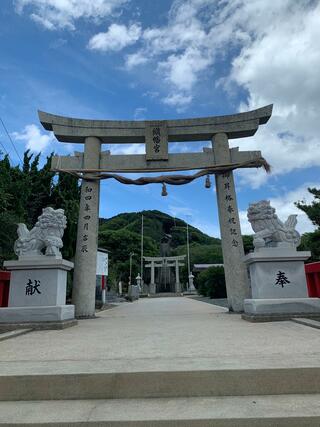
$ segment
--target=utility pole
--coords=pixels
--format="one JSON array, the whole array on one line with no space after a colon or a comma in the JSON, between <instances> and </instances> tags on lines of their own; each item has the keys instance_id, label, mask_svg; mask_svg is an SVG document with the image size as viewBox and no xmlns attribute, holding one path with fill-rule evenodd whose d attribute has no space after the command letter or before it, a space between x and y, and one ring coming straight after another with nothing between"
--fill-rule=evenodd
<instances>
[{"instance_id":1,"label":"utility pole","mask_svg":"<svg viewBox=\"0 0 320 427\"><path fill-rule=\"evenodd\" d=\"M190 257L189 240L189 235L188 222L187 224L187 254L188 270L188 279L190 275Z\"/></svg>"},{"instance_id":2,"label":"utility pole","mask_svg":"<svg viewBox=\"0 0 320 427\"><path fill-rule=\"evenodd\" d=\"M130 267L128 268L130 268L129 279L129 287L131 284L132 268L132 257L134 256L134 252L131 252L130 254L130 258L129 263Z\"/></svg>"},{"instance_id":3,"label":"utility pole","mask_svg":"<svg viewBox=\"0 0 320 427\"><path fill-rule=\"evenodd\" d=\"M192 273L191 274L190 263L190 257L189 238L189 233L188 222L187 225L187 249L188 267L188 290L189 292L193 292L195 291L194 282L193 284L194 277Z\"/></svg>"},{"instance_id":4,"label":"utility pole","mask_svg":"<svg viewBox=\"0 0 320 427\"><path fill-rule=\"evenodd\" d=\"M144 241L144 218L142 213L141 222L141 267L140 271L141 279L141 285L143 288L143 259Z\"/></svg>"}]
</instances>

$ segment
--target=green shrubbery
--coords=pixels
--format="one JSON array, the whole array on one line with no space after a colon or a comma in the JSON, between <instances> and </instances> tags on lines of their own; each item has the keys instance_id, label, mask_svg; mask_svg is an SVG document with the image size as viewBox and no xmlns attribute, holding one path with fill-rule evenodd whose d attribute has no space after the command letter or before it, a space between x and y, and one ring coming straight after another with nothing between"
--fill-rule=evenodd
<instances>
[{"instance_id":1,"label":"green shrubbery","mask_svg":"<svg viewBox=\"0 0 320 427\"><path fill-rule=\"evenodd\" d=\"M196 279L196 283L199 294L206 297L215 298L226 298L226 289L225 282L224 267L211 267L206 270L199 273Z\"/></svg>"}]
</instances>

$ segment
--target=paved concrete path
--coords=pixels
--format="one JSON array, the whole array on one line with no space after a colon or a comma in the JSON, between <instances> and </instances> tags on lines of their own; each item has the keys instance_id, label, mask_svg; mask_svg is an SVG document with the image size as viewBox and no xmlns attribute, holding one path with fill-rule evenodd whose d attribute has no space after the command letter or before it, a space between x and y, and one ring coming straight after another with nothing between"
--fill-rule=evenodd
<instances>
[{"instance_id":1,"label":"paved concrete path","mask_svg":"<svg viewBox=\"0 0 320 427\"><path fill-rule=\"evenodd\" d=\"M251 367L280 366L320 366L320 331L291 321L255 324L246 322L238 315L228 313L226 309L194 300L190 298L165 298L142 299L133 303L124 303L117 307L100 313L98 318L90 320L83 320L75 327L58 331L37 331L6 341L0 342L0 375L39 372L101 372L151 370L197 369Z\"/></svg>"}]
</instances>

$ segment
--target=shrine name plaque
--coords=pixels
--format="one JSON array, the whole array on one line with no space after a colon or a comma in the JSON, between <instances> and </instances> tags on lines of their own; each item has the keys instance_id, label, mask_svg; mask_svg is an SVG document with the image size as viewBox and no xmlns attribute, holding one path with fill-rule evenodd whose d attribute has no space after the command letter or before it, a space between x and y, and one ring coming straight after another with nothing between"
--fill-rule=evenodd
<instances>
[{"instance_id":1,"label":"shrine name plaque","mask_svg":"<svg viewBox=\"0 0 320 427\"><path fill-rule=\"evenodd\" d=\"M168 160L168 134L166 121L151 121L146 123L145 133L146 147L146 161L159 160Z\"/></svg>"}]
</instances>

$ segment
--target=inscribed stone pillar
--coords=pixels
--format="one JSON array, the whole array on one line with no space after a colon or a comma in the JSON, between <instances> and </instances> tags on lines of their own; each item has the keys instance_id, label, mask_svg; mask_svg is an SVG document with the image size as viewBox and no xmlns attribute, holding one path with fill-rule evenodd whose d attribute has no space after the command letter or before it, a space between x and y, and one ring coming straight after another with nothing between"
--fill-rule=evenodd
<instances>
[{"instance_id":1,"label":"inscribed stone pillar","mask_svg":"<svg viewBox=\"0 0 320 427\"><path fill-rule=\"evenodd\" d=\"M96 264L97 254L99 207L99 194L100 182L97 180L90 180L83 178L81 188L81 196L78 225L73 287L73 293L72 297L75 308L75 313L76 317L94 317L95 313ZM100 162L101 143L99 139L95 137L87 137L85 141L84 160L84 169L98 169Z\"/></svg>"},{"instance_id":2,"label":"inscribed stone pillar","mask_svg":"<svg viewBox=\"0 0 320 427\"><path fill-rule=\"evenodd\" d=\"M223 258L229 309L238 312L243 311L244 299L250 298L250 292L248 276L246 267L243 262L244 252L239 219L233 175L232 171L222 174L216 174L215 176L220 228L221 232ZM220 133L215 135L212 141L213 145L215 160L217 164L227 164L231 162L228 140L226 133Z\"/></svg>"}]
</instances>

